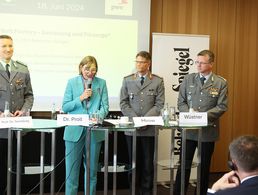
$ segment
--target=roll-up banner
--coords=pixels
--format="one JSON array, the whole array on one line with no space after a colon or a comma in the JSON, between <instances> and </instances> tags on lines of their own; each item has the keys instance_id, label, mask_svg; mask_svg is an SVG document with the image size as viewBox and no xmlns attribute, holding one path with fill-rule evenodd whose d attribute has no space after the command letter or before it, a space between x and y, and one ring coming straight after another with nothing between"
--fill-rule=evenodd
<instances>
[{"instance_id":1,"label":"roll-up banner","mask_svg":"<svg viewBox=\"0 0 258 195\"><path fill-rule=\"evenodd\" d=\"M178 34L158 33L152 33L152 73L156 74L164 78L165 92L165 101L169 106L173 106L177 107L177 101L179 88L185 76L186 75L197 71L195 63L196 57L200 51L205 49L209 49L209 35ZM159 135L159 146L158 152L159 156L158 160L160 165L164 167L169 166L169 158L171 141L169 136L170 131L167 131ZM175 133L175 147L174 151L175 159L178 159L181 143L180 138L180 134L177 130ZM169 172L159 171L158 174L158 181L160 182L169 180Z\"/></svg>"}]
</instances>

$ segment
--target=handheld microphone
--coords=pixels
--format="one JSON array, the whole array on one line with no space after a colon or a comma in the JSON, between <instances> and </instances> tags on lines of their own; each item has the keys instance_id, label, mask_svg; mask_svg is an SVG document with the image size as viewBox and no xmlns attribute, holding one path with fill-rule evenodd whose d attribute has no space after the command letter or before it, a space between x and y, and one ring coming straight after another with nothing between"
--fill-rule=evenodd
<instances>
[{"instance_id":1,"label":"handheld microphone","mask_svg":"<svg viewBox=\"0 0 258 195\"><path fill-rule=\"evenodd\" d=\"M88 78L85 82L86 89L91 89L92 87L92 78ZM90 99L90 97L89 97L85 100L89 101Z\"/></svg>"},{"instance_id":2,"label":"handheld microphone","mask_svg":"<svg viewBox=\"0 0 258 195\"><path fill-rule=\"evenodd\" d=\"M91 89L92 85L92 78L88 78L86 82L86 89Z\"/></svg>"}]
</instances>

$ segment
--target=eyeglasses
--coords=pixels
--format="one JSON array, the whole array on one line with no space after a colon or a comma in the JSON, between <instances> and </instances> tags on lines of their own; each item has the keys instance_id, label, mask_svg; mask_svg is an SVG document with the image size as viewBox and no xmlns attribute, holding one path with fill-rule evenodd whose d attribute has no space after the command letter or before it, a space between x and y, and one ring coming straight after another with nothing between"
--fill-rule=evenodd
<instances>
[{"instance_id":1,"label":"eyeglasses","mask_svg":"<svg viewBox=\"0 0 258 195\"><path fill-rule=\"evenodd\" d=\"M205 62L195 61L195 62L196 65L201 64L199 65L204 65L211 64L209 62Z\"/></svg>"},{"instance_id":2,"label":"eyeglasses","mask_svg":"<svg viewBox=\"0 0 258 195\"><path fill-rule=\"evenodd\" d=\"M87 71L93 73L98 71L94 68L85 68L81 70L83 71Z\"/></svg>"},{"instance_id":3,"label":"eyeglasses","mask_svg":"<svg viewBox=\"0 0 258 195\"><path fill-rule=\"evenodd\" d=\"M136 64L143 64L147 63L147 61L135 61Z\"/></svg>"}]
</instances>

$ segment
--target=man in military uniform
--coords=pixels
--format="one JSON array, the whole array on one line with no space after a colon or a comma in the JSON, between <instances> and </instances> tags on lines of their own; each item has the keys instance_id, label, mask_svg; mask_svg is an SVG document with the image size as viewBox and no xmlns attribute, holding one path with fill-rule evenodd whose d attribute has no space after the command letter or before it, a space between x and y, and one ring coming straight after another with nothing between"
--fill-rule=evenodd
<instances>
[{"instance_id":1,"label":"man in military uniform","mask_svg":"<svg viewBox=\"0 0 258 195\"><path fill-rule=\"evenodd\" d=\"M10 111L9 116L17 117L22 115L26 112L32 108L34 98L31 84L30 75L27 66L20 62L12 60L13 52L13 41L11 37L7 35L0 35L0 117L4 116L5 103L8 102ZM0 194L4 194L5 189L6 185L7 169L7 145L8 129L0 129Z\"/></svg>"},{"instance_id":2,"label":"man in military uniform","mask_svg":"<svg viewBox=\"0 0 258 195\"><path fill-rule=\"evenodd\" d=\"M215 141L219 138L219 119L223 113L227 110L228 104L228 100L227 96L228 90L227 83L225 79L213 73L212 69L214 61L214 53L208 50L204 50L198 53L196 62L198 73L193 73L186 76L185 77L180 87L178 99L178 108L180 112L188 112L189 110L195 112L207 112L209 127L202 128L202 135L201 142L202 140L201 163L201 195L203 195L207 193L210 164L212 155L213 154ZM197 130L187 131L186 138L187 136L186 145L186 166L185 179L186 189L189 182L192 161L193 159L194 153L198 143L198 134ZM181 169L179 168L177 172L175 188L175 194L179 195L180 193Z\"/></svg>"},{"instance_id":3,"label":"man in military uniform","mask_svg":"<svg viewBox=\"0 0 258 195\"><path fill-rule=\"evenodd\" d=\"M160 111L164 105L164 84L163 79L158 76L150 73L149 69L151 62L151 57L149 53L145 51L140 51L136 56L136 68L137 72L128 76L124 78L121 90L120 97L120 107L122 112L124 116L132 117L151 116L160 116ZM148 195L152 194L153 182L153 173L154 167L153 163L154 151L154 126L147 126L137 130L137 147L136 170L136 194ZM128 145L129 157L130 163L132 159L132 137L130 134L126 134L127 145ZM129 178L129 183L131 180Z\"/></svg>"}]
</instances>

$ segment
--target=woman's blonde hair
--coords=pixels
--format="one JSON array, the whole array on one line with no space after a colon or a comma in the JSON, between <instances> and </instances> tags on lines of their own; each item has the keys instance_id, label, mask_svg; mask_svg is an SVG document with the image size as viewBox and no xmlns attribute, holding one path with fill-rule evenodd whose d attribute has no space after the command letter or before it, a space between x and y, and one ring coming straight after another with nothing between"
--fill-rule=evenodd
<instances>
[{"instance_id":1,"label":"woman's blonde hair","mask_svg":"<svg viewBox=\"0 0 258 195\"><path fill-rule=\"evenodd\" d=\"M86 66L86 68L90 68L92 65L96 66L96 73L98 70L98 65L96 60L95 57L91 56L88 56L84 57L81 61L79 65L79 73L81 76L82 72L82 68L85 64Z\"/></svg>"}]
</instances>

